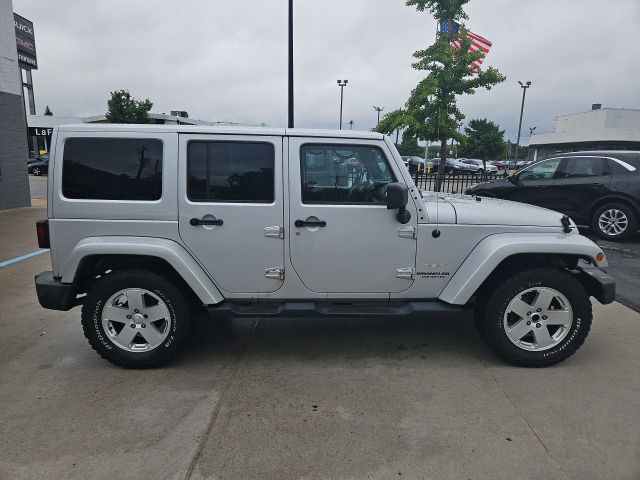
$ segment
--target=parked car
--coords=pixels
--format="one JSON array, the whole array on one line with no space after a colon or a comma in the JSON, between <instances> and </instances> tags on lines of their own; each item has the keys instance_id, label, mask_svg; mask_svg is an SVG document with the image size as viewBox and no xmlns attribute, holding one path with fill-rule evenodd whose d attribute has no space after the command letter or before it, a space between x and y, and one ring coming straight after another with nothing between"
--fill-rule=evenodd
<instances>
[{"instance_id":1,"label":"parked car","mask_svg":"<svg viewBox=\"0 0 640 480\"><path fill-rule=\"evenodd\" d=\"M43 154L38 157L37 161L34 162L28 165L28 173L35 176L39 176L44 174L48 174L49 160L49 154ZM47 156L42 159L45 155Z\"/></svg>"},{"instance_id":2,"label":"parked car","mask_svg":"<svg viewBox=\"0 0 640 480\"><path fill-rule=\"evenodd\" d=\"M423 172L428 171L433 169L433 165L431 161L427 161L423 158L418 156L401 156L410 173Z\"/></svg>"},{"instance_id":3,"label":"parked car","mask_svg":"<svg viewBox=\"0 0 640 480\"><path fill-rule=\"evenodd\" d=\"M485 173L484 165L482 160L476 159L464 159L460 162L469 166L469 173L474 173L481 174ZM486 161L486 173L498 173L498 168Z\"/></svg>"},{"instance_id":4,"label":"parked car","mask_svg":"<svg viewBox=\"0 0 640 480\"><path fill-rule=\"evenodd\" d=\"M590 295L606 305L615 299L615 281L600 269L608 265L603 251L560 214L527 205L421 192L408 174L393 143L385 135L369 132L339 132L297 129L105 124L55 127L48 218L37 222L38 245L51 250L52 269L35 276L36 291L42 307L65 311L82 304L81 323L85 337L100 356L114 364L130 368L151 368L166 364L186 346L204 309L213 317L296 317L353 318L413 316L425 320L437 315L457 316L466 305L473 309L476 328L492 350L508 362L525 367L544 367L563 361L575 353L587 337L592 319ZM354 158L363 165L363 174L352 175L339 161Z\"/></svg>"},{"instance_id":5,"label":"parked car","mask_svg":"<svg viewBox=\"0 0 640 480\"><path fill-rule=\"evenodd\" d=\"M497 167L498 170L506 170L507 166L508 165L504 162L502 161L491 161L490 163L496 167Z\"/></svg>"},{"instance_id":6,"label":"parked car","mask_svg":"<svg viewBox=\"0 0 640 480\"><path fill-rule=\"evenodd\" d=\"M565 214L578 224L590 226L597 232L600 237L609 240L623 240L637 233L640 216L640 151L593 151L561 154L537 162L522 169L505 179L490 181L476 185L465 192L473 195L495 197L527 203L555 210Z\"/></svg>"},{"instance_id":7,"label":"parked car","mask_svg":"<svg viewBox=\"0 0 640 480\"><path fill-rule=\"evenodd\" d=\"M49 158L49 153L45 153L40 155L35 158L32 158L28 159L27 164L28 165L35 163L46 161L48 162Z\"/></svg>"},{"instance_id":8,"label":"parked car","mask_svg":"<svg viewBox=\"0 0 640 480\"><path fill-rule=\"evenodd\" d=\"M447 158L444 170L445 174L454 174L469 173L469 166L465 164L461 163L456 159L451 158ZM434 171L438 172L440 162L440 158L434 158L432 161Z\"/></svg>"}]
</instances>

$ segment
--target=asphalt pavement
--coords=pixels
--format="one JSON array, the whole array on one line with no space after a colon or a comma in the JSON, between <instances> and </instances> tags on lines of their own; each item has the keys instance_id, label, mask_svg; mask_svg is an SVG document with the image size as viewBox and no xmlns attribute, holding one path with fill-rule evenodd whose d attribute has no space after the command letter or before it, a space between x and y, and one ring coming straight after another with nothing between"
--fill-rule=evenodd
<instances>
[{"instance_id":1,"label":"asphalt pavement","mask_svg":"<svg viewBox=\"0 0 640 480\"><path fill-rule=\"evenodd\" d=\"M166 368L148 371L132 371L114 367L94 353L81 332L79 307L65 313L39 308L32 275L51 268L48 252L0 267L0 446L0 479L94 479L163 478L182 479L395 478L424 479L640 479L640 360L636 340L640 335L640 315L618 303L603 306L594 301L594 324L584 346L566 362L547 369L522 369L505 364L486 347L476 333L469 310L454 319L241 319L218 321L203 316L188 349ZM47 215L44 206L0 212L0 261L37 250L33 221Z\"/></svg>"}]
</instances>

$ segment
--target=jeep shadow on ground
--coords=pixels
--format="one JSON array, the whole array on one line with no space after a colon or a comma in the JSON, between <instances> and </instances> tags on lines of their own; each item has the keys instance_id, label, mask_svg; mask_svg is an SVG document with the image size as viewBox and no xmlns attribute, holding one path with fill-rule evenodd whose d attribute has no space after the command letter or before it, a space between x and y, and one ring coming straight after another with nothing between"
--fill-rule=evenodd
<instances>
[{"instance_id":1,"label":"jeep shadow on ground","mask_svg":"<svg viewBox=\"0 0 640 480\"><path fill-rule=\"evenodd\" d=\"M403 361L454 364L492 362L501 363L484 344L476 332L469 310L452 319L434 318L417 319L391 318L255 318L214 319L205 315L200 317L196 329L189 345L171 365L173 366L204 362L230 361L238 356L272 361L322 362L334 359L348 359L354 361L374 360L382 363Z\"/></svg>"}]
</instances>

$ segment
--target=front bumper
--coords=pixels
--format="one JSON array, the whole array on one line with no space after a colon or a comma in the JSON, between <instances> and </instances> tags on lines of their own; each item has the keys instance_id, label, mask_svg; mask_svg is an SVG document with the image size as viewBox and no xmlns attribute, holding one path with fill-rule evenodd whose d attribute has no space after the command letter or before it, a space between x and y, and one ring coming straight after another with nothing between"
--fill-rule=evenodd
<instances>
[{"instance_id":1,"label":"front bumper","mask_svg":"<svg viewBox=\"0 0 640 480\"><path fill-rule=\"evenodd\" d=\"M573 274L584 287L589 295L594 297L602 304L611 304L615 299L615 280L599 268L583 260L580 260L575 270L572 271Z\"/></svg>"},{"instance_id":2,"label":"front bumper","mask_svg":"<svg viewBox=\"0 0 640 480\"><path fill-rule=\"evenodd\" d=\"M72 284L65 284L61 282L59 278L55 278L52 271L45 271L35 276L35 281L36 291L40 305L44 308L48 309L66 311L79 304L76 300L76 295Z\"/></svg>"}]
</instances>

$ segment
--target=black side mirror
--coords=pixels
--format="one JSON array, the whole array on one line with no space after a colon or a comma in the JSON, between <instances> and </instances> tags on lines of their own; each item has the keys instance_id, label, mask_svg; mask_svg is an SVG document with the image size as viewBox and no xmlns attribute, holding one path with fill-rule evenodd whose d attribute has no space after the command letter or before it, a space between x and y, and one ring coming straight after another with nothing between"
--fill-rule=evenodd
<instances>
[{"instance_id":1,"label":"black side mirror","mask_svg":"<svg viewBox=\"0 0 640 480\"><path fill-rule=\"evenodd\" d=\"M387 184L387 209L399 209L396 217L399 223L405 224L409 222L411 218L411 214L405 209L408 202L408 188L404 183L396 182Z\"/></svg>"}]
</instances>

